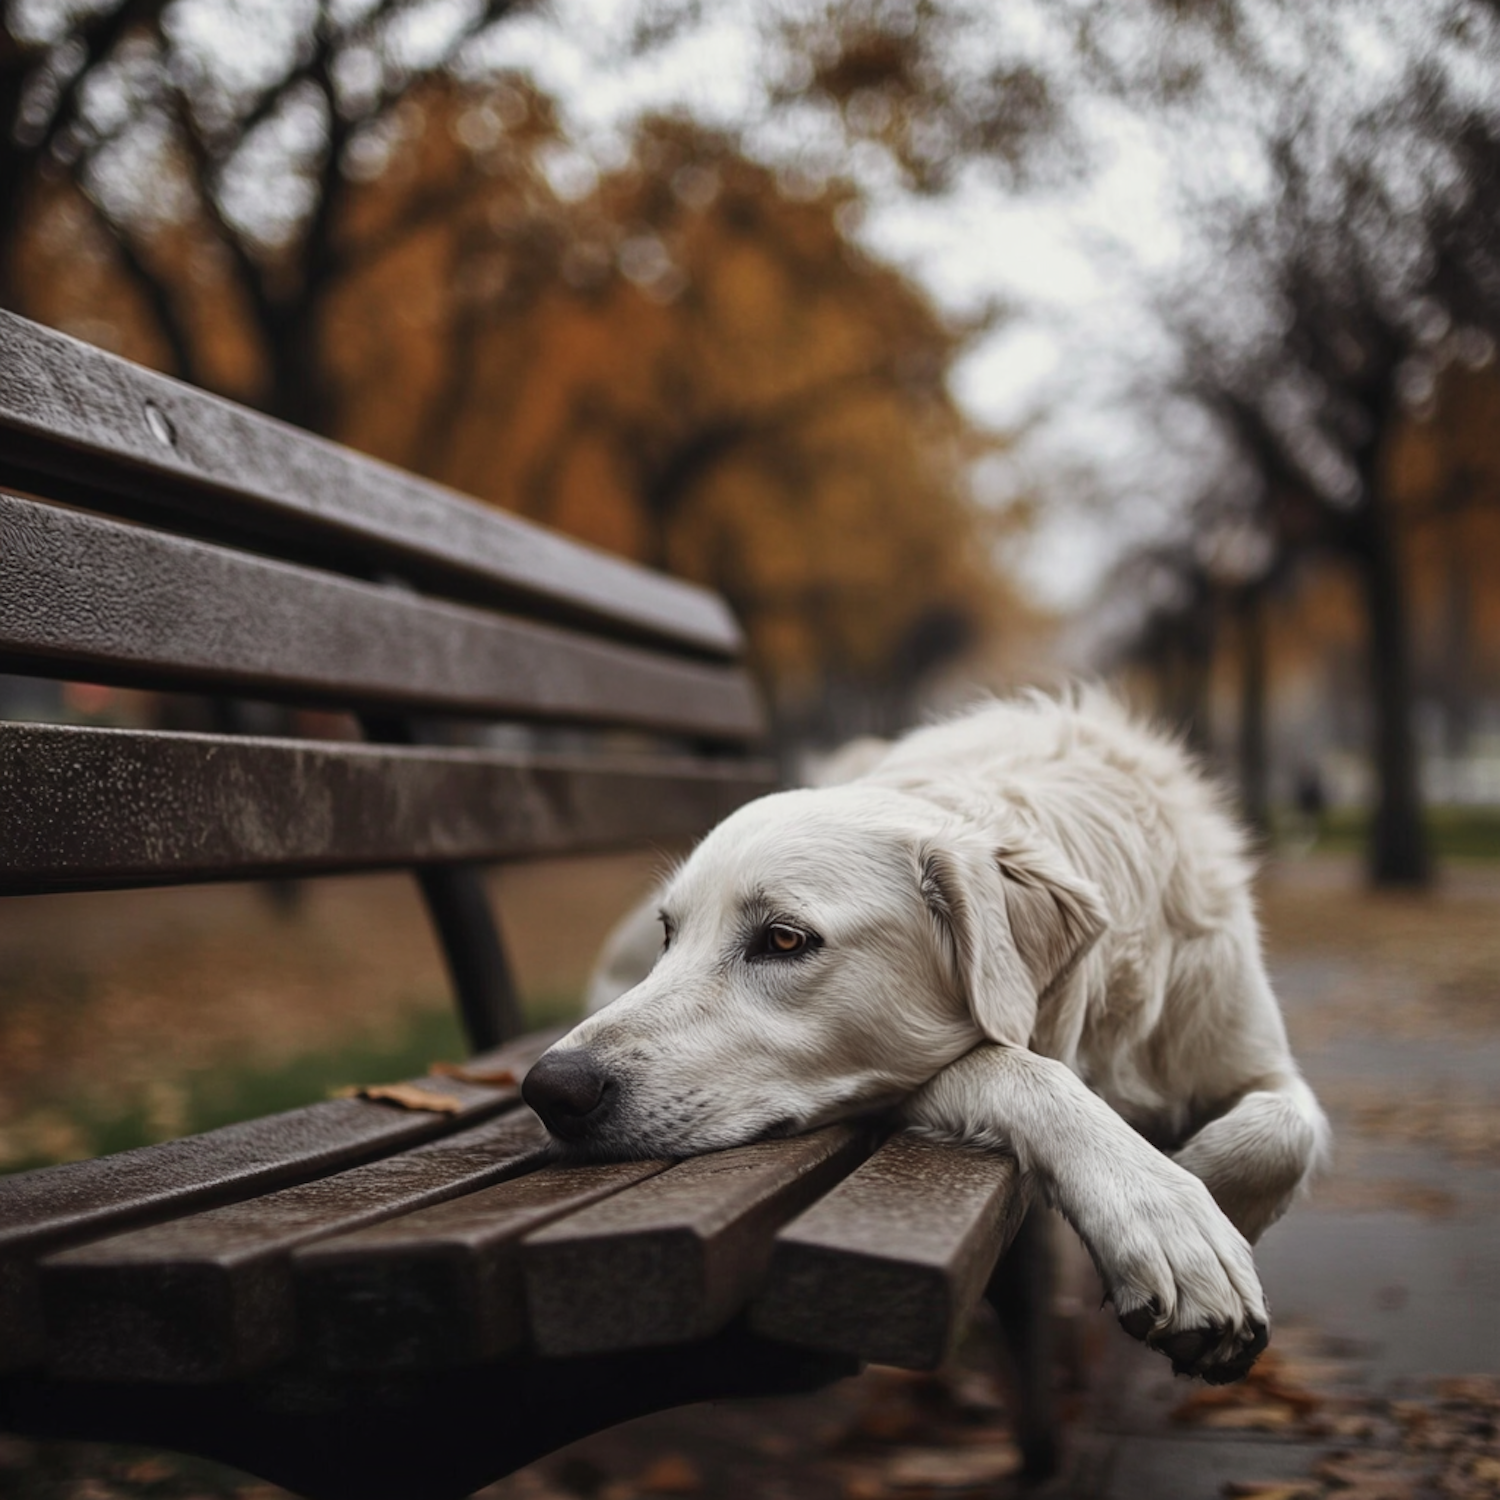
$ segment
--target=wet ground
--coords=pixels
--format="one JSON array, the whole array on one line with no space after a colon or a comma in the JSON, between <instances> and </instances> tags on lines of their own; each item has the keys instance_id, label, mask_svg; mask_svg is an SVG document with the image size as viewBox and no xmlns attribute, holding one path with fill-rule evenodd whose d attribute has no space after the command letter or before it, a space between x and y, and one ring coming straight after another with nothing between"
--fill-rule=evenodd
<instances>
[{"instance_id":1,"label":"wet ground","mask_svg":"<svg viewBox=\"0 0 1500 1500\"><path fill-rule=\"evenodd\" d=\"M1274 870L1263 892L1273 974L1299 1059L1335 1124L1333 1167L1306 1200L1264 1236L1256 1254L1278 1326L1272 1348L1247 1385L1210 1393L1174 1379L1145 1351L1095 1332L1087 1402L1075 1425L1068 1495L1106 1500L1204 1500L1224 1494L1269 1500L1403 1500L1500 1495L1500 1216L1500 873L1487 866L1449 872L1442 890L1429 897L1371 897L1359 892L1352 867L1322 861Z\"/></svg>"},{"instance_id":2,"label":"wet ground","mask_svg":"<svg viewBox=\"0 0 1500 1500\"><path fill-rule=\"evenodd\" d=\"M1500 866L1451 871L1441 891L1425 897L1373 897L1361 892L1353 865L1323 859L1275 867L1262 890L1272 967L1299 1057L1335 1122L1336 1163L1308 1200L1268 1233L1257 1252L1278 1324L1272 1348L1247 1384L1213 1392L1180 1380L1118 1332L1076 1256L1058 1313L1069 1359L1060 1374L1069 1418L1069 1469L1046 1493L1075 1500L1200 1500L1231 1494L1271 1500L1395 1500L1500 1496ZM484 1491L486 1500L694 1495L781 1500L864 1500L1018 1493L991 1332L982 1324L954 1367L931 1379L876 1369L814 1397L695 1408L648 1418L577 1445ZM220 1495L269 1500L281 1493L226 1471L158 1455L0 1440L0 1498L73 1500ZM609 875L555 874L531 902L519 927L536 973L581 962L569 900L602 909L639 883L641 870L622 866ZM431 968L396 968L376 947L374 965L410 988L429 984ZM259 996L253 955L235 968L235 984Z\"/></svg>"}]
</instances>

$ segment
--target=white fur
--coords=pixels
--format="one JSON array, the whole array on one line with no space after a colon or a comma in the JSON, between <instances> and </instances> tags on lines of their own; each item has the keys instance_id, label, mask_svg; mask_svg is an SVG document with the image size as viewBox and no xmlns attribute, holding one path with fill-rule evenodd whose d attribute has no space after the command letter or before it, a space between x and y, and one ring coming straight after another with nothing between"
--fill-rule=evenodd
<instances>
[{"instance_id":1,"label":"white fur","mask_svg":"<svg viewBox=\"0 0 1500 1500\"><path fill-rule=\"evenodd\" d=\"M1039 696L992 706L912 734L877 756L865 745L848 784L774 794L742 808L713 831L667 883L658 902L673 939L648 974L639 933L607 951L615 979L594 985L596 1004L619 982L626 953L644 978L557 1044L609 1075L609 1115L576 1151L597 1155L691 1154L816 1125L897 1100L911 1129L1013 1153L1085 1240L1119 1312L1184 1368L1216 1378L1243 1372L1263 1342L1267 1313L1248 1244L1284 1211L1327 1143L1327 1122L1295 1066L1261 957L1241 835L1178 746L1137 725L1106 695L1087 691L1063 702ZM791 959L756 949L772 921L816 935L817 946Z\"/></svg>"}]
</instances>

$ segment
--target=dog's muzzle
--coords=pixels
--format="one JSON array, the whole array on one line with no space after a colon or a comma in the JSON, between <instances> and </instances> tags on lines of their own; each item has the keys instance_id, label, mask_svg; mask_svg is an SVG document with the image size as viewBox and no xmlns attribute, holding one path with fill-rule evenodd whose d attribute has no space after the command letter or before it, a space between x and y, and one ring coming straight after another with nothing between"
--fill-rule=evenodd
<instances>
[{"instance_id":1,"label":"dog's muzzle","mask_svg":"<svg viewBox=\"0 0 1500 1500\"><path fill-rule=\"evenodd\" d=\"M577 1143L594 1134L613 1112L617 1091L606 1073L585 1050L575 1049L570 1051L548 1052L533 1065L522 1083L522 1096L553 1135L566 1142Z\"/></svg>"}]
</instances>

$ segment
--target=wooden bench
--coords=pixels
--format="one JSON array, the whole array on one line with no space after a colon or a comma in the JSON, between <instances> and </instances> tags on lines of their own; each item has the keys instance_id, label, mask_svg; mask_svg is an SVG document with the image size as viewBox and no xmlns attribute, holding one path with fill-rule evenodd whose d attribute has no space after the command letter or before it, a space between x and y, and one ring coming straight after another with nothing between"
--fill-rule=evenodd
<instances>
[{"instance_id":1,"label":"wooden bench","mask_svg":"<svg viewBox=\"0 0 1500 1500\"><path fill-rule=\"evenodd\" d=\"M814 1388L869 1361L935 1365L958 1338L1025 1206L1012 1164L854 1125L684 1161L548 1166L544 1134L514 1082L551 1037L525 1036L479 872L483 863L691 838L773 781L753 750L762 725L735 623L715 596L618 561L0 312L0 671L343 710L359 716L363 743L0 723L0 894L19 894L390 868L413 870L440 936L475 1057L466 1074L418 1080L435 1109L343 1098L120 1155L0 1178L0 1428L22 1433L157 1443L225 1459L318 1499L458 1497L578 1436L652 1409L712 1397ZM994 1294L1032 1358L1045 1291L1019 1296ZM503 749L453 724L572 730L566 753L513 729ZM1034 1458L1046 1437L1043 1399L1028 1418Z\"/></svg>"}]
</instances>

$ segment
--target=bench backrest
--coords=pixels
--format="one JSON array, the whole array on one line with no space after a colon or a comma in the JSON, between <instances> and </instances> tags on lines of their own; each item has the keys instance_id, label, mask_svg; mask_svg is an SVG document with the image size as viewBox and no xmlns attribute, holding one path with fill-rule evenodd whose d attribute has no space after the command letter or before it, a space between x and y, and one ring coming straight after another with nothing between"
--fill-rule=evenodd
<instances>
[{"instance_id":1,"label":"bench backrest","mask_svg":"<svg viewBox=\"0 0 1500 1500\"><path fill-rule=\"evenodd\" d=\"M519 1018L475 866L483 862L692 838L772 780L751 752L763 726L735 622L716 595L624 562L0 311L0 672L346 710L360 717L366 743L0 723L0 894L406 867L416 870L440 933L475 1047L492 1046L514 1032ZM429 744L431 719L627 731L567 753Z\"/></svg>"}]
</instances>

